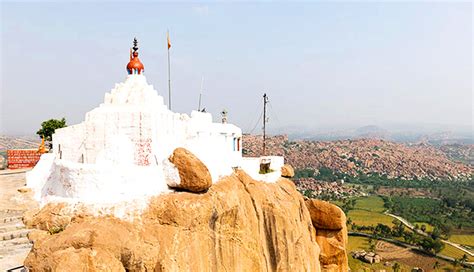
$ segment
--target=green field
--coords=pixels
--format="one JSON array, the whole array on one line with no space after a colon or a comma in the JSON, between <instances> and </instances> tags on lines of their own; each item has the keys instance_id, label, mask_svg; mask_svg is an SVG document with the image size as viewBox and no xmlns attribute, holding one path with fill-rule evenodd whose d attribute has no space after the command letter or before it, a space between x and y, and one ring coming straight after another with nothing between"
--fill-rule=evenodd
<instances>
[{"instance_id":1,"label":"green field","mask_svg":"<svg viewBox=\"0 0 474 272\"><path fill-rule=\"evenodd\" d=\"M369 246L368 239L364 237L354 236L349 236L349 239L347 247L348 251L363 250L368 250L369 248Z\"/></svg>"},{"instance_id":2,"label":"green field","mask_svg":"<svg viewBox=\"0 0 474 272\"><path fill-rule=\"evenodd\" d=\"M383 200L377 196L369 196L371 197L358 198L355 205L354 209L349 211L347 216L357 225L362 226L375 226L380 223L390 226L393 226L393 218L384 214L383 213L385 209Z\"/></svg>"},{"instance_id":3,"label":"green field","mask_svg":"<svg viewBox=\"0 0 474 272\"><path fill-rule=\"evenodd\" d=\"M474 247L474 234L466 235L457 234L453 234L449 239L451 241L462 245L466 245L472 247Z\"/></svg>"},{"instance_id":4,"label":"green field","mask_svg":"<svg viewBox=\"0 0 474 272\"><path fill-rule=\"evenodd\" d=\"M384 214L376 212L371 212L364 210L353 210L349 211L348 216L356 225L363 226L376 226L380 223L388 226L391 227L393 226L393 218Z\"/></svg>"},{"instance_id":5,"label":"green field","mask_svg":"<svg viewBox=\"0 0 474 272\"><path fill-rule=\"evenodd\" d=\"M445 243L445 247L440 253L440 254L458 259L462 258L465 253L469 258L468 261L473 263L474 259L474 258L469 256L469 255L462 251L450 245L446 244Z\"/></svg>"},{"instance_id":6,"label":"green field","mask_svg":"<svg viewBox=\"0 0 474 272\"><path fill-rule=\"evenodd\" d=\"M379 212L381 213L385 211L383 199L378 196L370 196L368 197L358 198L356 202L355 209L364 210L375 212Z\"/></svg>"}]
</instances>

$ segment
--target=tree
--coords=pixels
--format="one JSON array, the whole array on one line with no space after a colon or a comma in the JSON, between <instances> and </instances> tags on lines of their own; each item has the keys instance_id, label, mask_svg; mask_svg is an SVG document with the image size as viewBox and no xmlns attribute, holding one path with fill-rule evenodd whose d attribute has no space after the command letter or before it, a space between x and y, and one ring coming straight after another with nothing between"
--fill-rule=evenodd
<instances>
[{"instance_id":1,"label":"tree","mask_svg":"<svg viewBox=\"0 0 474 272\"><path fill-rule=\"evenodd\" d=\"M44 137L45 140L50 142L50 148L52 148L52 136L54 133L56 129L66 127L66 120L67 119L63 118L60 120L56 119L52 119L45 121L41 123L41 129L40 129L36 132L40 137Z\"/></svg>"},{"instance_id":2,"label":"tree","mask_svg":"<svg viewBox=\"0 0 474 272\"><path fill-rule=\"evenodd\" d=\"M370 243L369 247L369 251L371 252L375 252L376 248L376 247L375 243Z\"/></svg>"},{"instance_id":3,"label":"tree","mask_svg":"<svg viewBox=\"0 0 474 272\"><path fill-rule=\"evenodd\" d=\"M431 237L434 239L436 239L440 238L440 231L436 226L431 233Z\"/></svg>"},{"instance_id":4,"label":"tree","mask_svg":"<svg viewBox=\"0 0 474 272\"><path fill-rule=\"evenodd\" d=\"M396 262L395 262L392 267L393 271L395 272L399 272L400 270L400 264L399 264Z\"/></svg>"},{"instance_id":5,"label":"tree","mask_svg":"<svg viewBox=\"0 0 474 272\"><path fill-rule=\"evenodd\" d=\"M440 265L439 261L436 261L433 266L433 269L439 269L440 267Z\"/></svg>"},{"instance_id":6,"label":"tree","mask_svg":"<svg viewBox=\"0 0 474 272\"><path fill-rule=\"evenodd\" d=\"M423 224L421 226L421 231L425 232L426 230L426 226L427 225Z\"/></svg>"},{"instance_id":7,"label":"tree","mask_svg":"<svg viewBox=\"0 0 474 272\"><path fill-rule=\"evenodd\" d=\"M420 241L419 245L425 250L432 253L437 253L441 251L444 247L444 243L439 239L434 239L430 237L425 237Z\"/></svg>"}]
</instances>

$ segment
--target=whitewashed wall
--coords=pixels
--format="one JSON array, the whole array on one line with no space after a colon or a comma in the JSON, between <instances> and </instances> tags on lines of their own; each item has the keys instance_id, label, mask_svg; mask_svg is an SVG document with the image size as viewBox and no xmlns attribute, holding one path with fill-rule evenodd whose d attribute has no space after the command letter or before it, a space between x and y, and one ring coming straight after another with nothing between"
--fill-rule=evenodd
<instances>
[{"instance_id":1,"label":"whitewashed wall","mask_svg":"<svg viewBox=\"0 0 474 272\"><path fill-rule=\"evenodd\" d=\"M213 123L211 114L193 111L190 118L187 114L172 113L164 104L162 99L150 84L149 86L144 75L129 75L123 83L117 84L111 92L105 94L104 103L86 114L85 122L57 130L53 137L54 159L50 160L50 173L46 181L29 181L29 184L42 184L41 193L42 197L56 196L79 199L84 202L103 201L121 201L125 198L158 193L167 191L166 177L163 171L163 163L177 147L187 148L203 161L209 169L214 182L224 176L232 173L232 168L240 166L242 158L241 147L238 151L234 142L242 136L241 129L231 124ZM32 173L30 179L47 176L40 173ZM40 168L32 170L39 172Z\"/></svg>"}]
</instances>

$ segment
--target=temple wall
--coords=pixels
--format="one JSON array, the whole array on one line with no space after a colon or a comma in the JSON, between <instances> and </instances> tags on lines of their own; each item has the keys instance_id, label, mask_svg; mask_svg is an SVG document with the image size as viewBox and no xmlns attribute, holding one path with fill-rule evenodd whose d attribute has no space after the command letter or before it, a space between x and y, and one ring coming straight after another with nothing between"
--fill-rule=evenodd
<instances>
[{"instance_id":1,"label":"temple wall","mask_svg":"<svg viewBox=\"0 0 474 272\"><path fill-rule=\"evenodd\" d=\"M211 114L193 111L190 116L172 112L164 105L163 100L142 75L131 75L125 82L117 84L111 92L105 94L104 103L86 114L85 121L79 124L56 130L53 139L53 153L43 159L42 166L32 171L28 184L41 191L39 198L43 200L58 197L77 199L84 202L111 202L151 195L169 191L167 184L170 172L167 159L177 147L183 147L189 150L206 164L215 183L222 177L231 174L235 166L253 171L260 163L243 163L242 158L241 129L231 124L213 123ZM271 174L271 178L261 175L262 180L276 180L280 172L279 166L275 166L278 170ZM272 165L280 164L279 159L273 159Z\"/></svg>"},{"instance_id":2,"label":"temple wall","mask_svg":"<svg viewBox=\"0 0 474 272\"><path fill-rule=\"evenodd\" d=\"M73 163L62 160L55 160L52 165L51 174L42 187L42 195L45 200L52 200L58 197L77 199L85 203L113 203L141 197L155 195L169 190L164 180L163 172L161 167L156 167L128 166L120 167L106 166L98 167L94 164L83 164Z\"/></svg>"}]
</instances>

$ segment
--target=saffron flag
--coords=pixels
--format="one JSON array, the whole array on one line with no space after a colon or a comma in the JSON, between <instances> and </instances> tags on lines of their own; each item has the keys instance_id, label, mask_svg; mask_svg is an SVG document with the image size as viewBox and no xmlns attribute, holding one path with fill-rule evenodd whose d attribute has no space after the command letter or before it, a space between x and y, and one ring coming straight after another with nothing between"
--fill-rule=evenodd
<instances>
[{"instance_id":1,"label":"saffron flag","mask_svg":"<svg viewBox=\"0 0 474 272\"><path fill-rule=\"evenodd\" d=\"M169 32L167 32L167 41L168 49L170 49L171 45L169 34Z\"/></svg>"}]
</instances>

